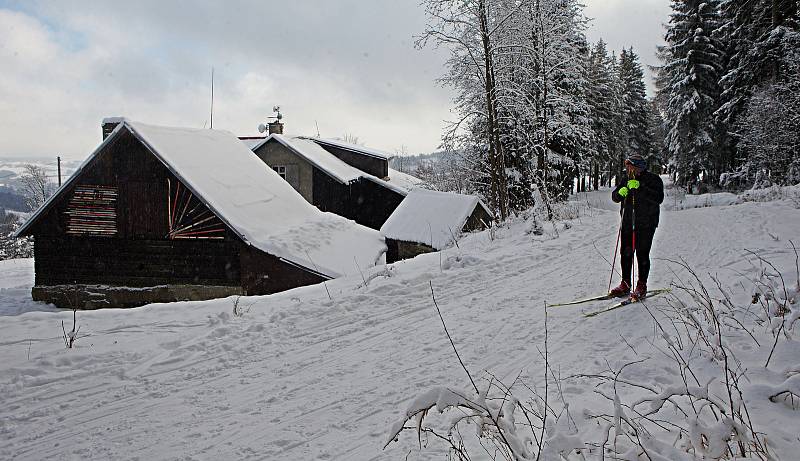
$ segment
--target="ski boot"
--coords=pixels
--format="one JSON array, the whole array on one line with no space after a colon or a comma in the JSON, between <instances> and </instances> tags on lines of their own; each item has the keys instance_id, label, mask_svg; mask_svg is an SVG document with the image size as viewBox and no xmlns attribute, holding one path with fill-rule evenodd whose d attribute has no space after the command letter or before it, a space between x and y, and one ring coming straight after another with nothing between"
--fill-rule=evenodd
<instances>
[{"instance_id":1,"label":"ski boot","mask_svg":"<svg viewBox=\"0 0 800 461\"><path fill-rule=\"evenodd\" d=\"M612 289L609 293L609 297L624 297L630 295L630 283L624 280L622 280L621 284L615 288Z\"/></svg>"},{"instance_id":2,"label":"ski boot","mask_svg":"<svg viewBox=\"0 0 800 461\"><path fill-rule=\"evenodd\" d=\"M630 294L631 300L639 301L647 297L647 289L646 282L638 279L635 290Z\"/></svg>"}]
</instances>

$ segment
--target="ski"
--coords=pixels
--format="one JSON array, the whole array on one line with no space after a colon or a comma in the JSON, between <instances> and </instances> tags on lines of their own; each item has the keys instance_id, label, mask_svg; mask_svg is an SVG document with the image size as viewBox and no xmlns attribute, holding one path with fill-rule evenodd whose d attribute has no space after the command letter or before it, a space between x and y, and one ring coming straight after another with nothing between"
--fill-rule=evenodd
<instances>
[{"instance_id":1,"label":"ski","mask_svg":"<svg viewBox=\"0 0 800 461\"><path fill-rule=\"evenodd\" d=\"M555 307L571 306L588 302L595 301L612 299L613 297L608 294L604 295L587 298L577 300L563 303L552 304L548 304L548 308Z\"/></svg>"},{"instance_id":2,"label":"ski","mask_svg":"<svg viewBox=\"0 0 800 461\"><path fill-rule=\"evenodd\" d=\"M600 310L585 313L583 317L592 317L611 311L618 309L631 304L637 303L645 299L649 299L650 297L665 293L672 291L669 289L659 289L655 290L648 291L647 296L644 298L639 299L631 297L613 305Z\"/></svg>"}]
</instances>

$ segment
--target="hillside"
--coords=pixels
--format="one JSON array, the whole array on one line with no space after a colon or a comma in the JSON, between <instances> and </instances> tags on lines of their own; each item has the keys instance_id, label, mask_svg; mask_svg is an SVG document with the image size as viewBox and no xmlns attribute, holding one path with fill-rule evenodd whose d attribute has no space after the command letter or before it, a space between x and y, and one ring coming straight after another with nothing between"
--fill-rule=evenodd
<instances>
[{"instance_id":1,"label":"hillside","mask_svg":"<svg viewBox=\"0 0 800 461\"><path fill-rule=\"evenodd\" d=\"M468 393L471 383L455 357L431 298L431 285L450 334L472 376L485 388L488 371L524 400L534 398L531 390L544 391L545 304L599 294L606 290L619 217L605 192L580 195L566 209L572 219L543 224L543 235L536 235L531 217L521 217L494 231L467 236L457 247L344 279L269 296L239 299L240 316L233 315L234 299L144 306L136 309L77 312L79 336L74 349L64 349L61 322L70 330L73 312L57 312L27 300L33 269L28 260L0 262L0 300L3 306L0 353L0 459L38 459L444 459L445 445L430 435L424 437L422 450L415 433L406 431L383 451L391 430L417 396L441 386ZM677 306L697 304L682 287L692 285L691 267L716 299L724 299L709 276L714 276L730 299L732 315L747 331L730 322L721 328L728 353L740 360L737 370L747 372L740 385L756 430L767 434L771 452L781 459L792 459L799 442L797 400L771 402L768 397L800 369L797 325L764 322L761 304L750 304L755 294L769 286L780 292L779 270L789 290L796 289L796 256L788 239L799 244L800 215L797 189L790 189L779 196L751 196L745 201L724 196L684 199L668 196L654 244L650 287L673 287L673 293L589 319L580 313L608 306L609 301L549 310L547 318L548 359L551 367L550 402L561 419L548 438L553 450L564 449L570 459L599 459L604 425L637 414L626 406L638 398L679 391L688 368L714 398L725 401L718 361L700 347L686 351L687 367L677 366L670 347L687 343L693 329L664 317ZM672 407L657 415L666 429L641 435L653 459L688 459L686 444L668 432L673 423L704 432ZM619 406L597 393L613 394L607 377L619 368ZM620 428L617 449L630 444ZM769 367L763 367L776 339L779 335ZM785 319L798 317L795 303ZM661 332L657 318L670 328ZM558 410L568 401L569 413Z\"/></svg>"}]
</instances>

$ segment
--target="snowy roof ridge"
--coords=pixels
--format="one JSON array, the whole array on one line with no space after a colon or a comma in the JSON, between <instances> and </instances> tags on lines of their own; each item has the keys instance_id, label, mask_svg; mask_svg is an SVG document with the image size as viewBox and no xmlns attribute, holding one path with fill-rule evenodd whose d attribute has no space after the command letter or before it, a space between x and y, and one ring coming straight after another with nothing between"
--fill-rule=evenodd
<instances>
[{"instance_id":1,"label":"snowy roof ridge","mask_svg":"<svg viewBox=\"0 0 800 461\"><path fill-rule=\"evenodd\" d=\"M311 140L307 137L294 137L277 134L272 134L265 140L255 145L251 150L255 152L270 139L274 139L313 165L317 167L337 181L346 185L356 181L362 178L373 182L404 196L408 193L411 187L405 187L397 181L393 182L382 179L349 165Z\"/></svg>"},{"instance_id":2,"label":"snowy roof ridge","mask_svg":"<svg viewBox=\"0 0 800 461\"><path fill-rule=\"evenodd\" d=\"M128 130L138 139L200 200L245 242L290 263L331 278L354 272L357 264L363 267L374 265L386 248L380 233L334 214L322 212L310 204L275 172L264 163L234 135L226 131L199 129L159 127L126 120L117 127L48 201L34 213L16 233L20 235L61 195L74 183L88 164L124 130Z\"/></svg>"},{"instance_id":3,"label":"snowy roof ridge","mask_svg":"<svg viewBox=\"0 0 800 461\"><path fill-rule=\"evenodd\" d=\"M388 180L383 180L386 182L402 189L408 192L422 184L424 181L414 176L388 167Z\"/></svg>"},{"instance_id":4,"label":"snowy roof ridge","mask_svg":"<svg viewBox=\"0 0 800 461\"><path fill-rule=\"evenodd\" d=\"M451 244L458 236L477 205L485 207L477 196L436 191L419 188L413 188L383 225L380 230L385 237L396 240L416 242L431 246L435 249L440 250Z\"/></svg>"},{"instance_id":5,"label":"snowy roof ridge","mask_svg":"<svg viewBox=\"0 0 800 461\"><path fill-rule=\"evenodd\" d=\"M356 181L367 173L349 165L307 138L299 137L292 137L280 134L271 134L268 139L274 139L323 171L334 179L343 184L349 184ZM266 141L253 148L255 150L266 142Z\"/></svg>"},{"instance_id":6,"label":"snowy roof ridge","mask_svg":"<svg viewBox=\"0 0 800 461\"><path fill-rule=\"evenodd\" d=\"M317 137L301 137L301 138L310 140L320 144L324 144L336 147L369 156L385 160L391 159L394 155L384 151L350 143L341 140Z\"/></svg>"}]
</instances>

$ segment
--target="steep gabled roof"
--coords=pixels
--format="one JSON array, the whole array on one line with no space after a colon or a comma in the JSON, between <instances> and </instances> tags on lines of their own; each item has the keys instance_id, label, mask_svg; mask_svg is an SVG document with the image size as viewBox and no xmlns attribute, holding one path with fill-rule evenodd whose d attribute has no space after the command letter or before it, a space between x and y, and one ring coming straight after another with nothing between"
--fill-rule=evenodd
<instances>
[{"instance_id":1,"label":"steep gabled roof","mask_svg":"<svg viewBox=\"0 0 800 461\"><path fill-rule=\"evenodd\" d=\"M415 188L409 193L380 229L385 237L396 240L420 243L431 246L435 249L440 250L453 243L456 238L460 235L465 224L477 206L487 209L476 196L428 190L419 188Z\"/></svg>"},{"instance_id":2,"label":"steep gabled roof","mask_svg":"<svg viewBox=\"0 0 800 461\"><path fill-rule=\"evenodd\" d=\"M343 184L349 184L356 181L364 175L364 172L347 164L330 153L312 141L304 138L286 136L279 134L272 134L265 142L258 145L251 150L255 151L271 139L273 139L288 148L296 154L318 168L337 181Z\"/></svg>"},{"instance_id":3,"label":"steep gabled roof","mask_svg":"<svg viewBox=\"0 0 800 461\"><path fill-rule=\"evenodd\" d=\"M392 181L392 177L387 181L365 172L346 163L321 147L310 138L289 136L277 134L273 134L253 147L251 151L256 152L259 148L271 140L278 142L328 175L341 184L350 184L360 179L368 180L393 191L403 196L407 194L409 189L405 186L407 182L400 184L396 181Z\"/></svg>"},{"instance_id":4,"label":"steep gabled roof","mask_svg":"<svg viewBox=\"0 0 800 461\"><path fill-rule=\"evenodd\" d=\"M68 181L17 231L17 235L23 234L80 176L84 168L112 142L127 130L138 139L200 200L248 244L291 263L329 277L335 277L357 271L353 258L363 267L374 265L386 247L379 233L334 214L322 212L310 204L275 172L254 155L236 136L224 131L215 130L160 127L124 120L92 154Z\"/></svg>"}]
</instances>

